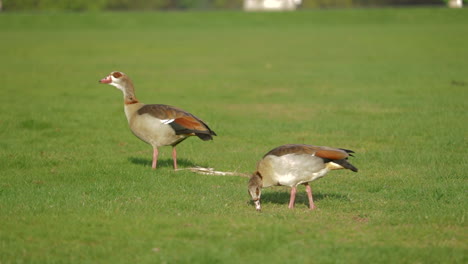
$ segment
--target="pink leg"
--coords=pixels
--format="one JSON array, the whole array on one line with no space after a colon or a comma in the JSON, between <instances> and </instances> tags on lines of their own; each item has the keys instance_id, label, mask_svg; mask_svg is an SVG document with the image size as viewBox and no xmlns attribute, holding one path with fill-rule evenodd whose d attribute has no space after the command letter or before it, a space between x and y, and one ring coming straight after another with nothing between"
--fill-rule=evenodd
<instances>
[{"instance_id":1,"label":"pink leg","mask_svg":"<svg viewBox=\"0 0 468 264\"><path fill-rule=\"evenodd\" d=\"M172 150L172 154L173 162L174 170L177 170L177 154L176 149L174 146Z\"/></svg>"},{"instance_id":2,"label":"pink leg","mask_svg":"<svg viewBox=\"0 0 468 264\"><path fill-rule=\"evenodd\" d=\"M303 184L306 186L306 191L308 196L309 204L309 208L312 210L316 208L313 201L312 192L310 185L307 183Z\"/></svg>"},{"instance_id":3,"label":"pink leg","mask_svg":"<svg viewBox=\"0 0 468 264\"><path fill-rule=\"evenodd\" d=\"M289 209L295 208L294 207L296 192L296 188L295 186L291 188L290 200L289 205Z\"/></svg>"},{"instance_id":4,"label":"pink leg","mask_svg":"<svg viewBox=\"0 0 468 264\"><path fill-rule=\"evenodd\" d=\"M155 148L153 150L153 158L152 165L152 169L156 169L158 156L158 150L159 149Z\"/></svg>"}]
</instances>

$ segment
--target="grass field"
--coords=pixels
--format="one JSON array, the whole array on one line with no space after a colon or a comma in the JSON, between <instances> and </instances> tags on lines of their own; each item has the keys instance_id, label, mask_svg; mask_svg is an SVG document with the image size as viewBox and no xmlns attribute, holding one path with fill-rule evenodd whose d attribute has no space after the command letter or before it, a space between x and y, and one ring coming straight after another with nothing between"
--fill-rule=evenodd
<instances>
[{"instance_id":1,"label":"grass field","mask_svg":"<svg viewBox=\"0 0 468 264\"><path fill-rule=\"evenodd\" d=\"M304 11L291 13L194 12L190 13L3 13L0 18L0 263L287 263L468 263L467 200L468 10L423 9L373 9ZM304 187L299 188L297 206L294 210L287 209L289 189L284 187L264 189L262 213L256 213L247 193L247 178L232 176L211 176L171 170L170 148L161 149L159 170L151 171L151 147L135 138L129 130L124 115L121 91L97 81L113 70L124 71L134 80L137 97L144 102L176 105L204 119L218 135L212 143L191 138L178 147L179 167L208 166L223 171L253 172L257 161L271 148L287 143L301 143L348 148L357 152L353 162L360 172L337 171L312 184L318 210L308 211Z\"/></svg>"}]
</instances>

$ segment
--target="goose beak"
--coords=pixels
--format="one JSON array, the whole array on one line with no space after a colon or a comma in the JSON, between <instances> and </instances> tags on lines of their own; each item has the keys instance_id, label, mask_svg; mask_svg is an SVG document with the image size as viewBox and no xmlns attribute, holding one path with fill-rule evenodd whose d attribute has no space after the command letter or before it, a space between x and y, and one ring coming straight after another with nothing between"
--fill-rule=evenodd
<instances>
[{"instance_id":1,"label":"goose beak","mask_svg":"<svg viewBox=\"0 0 468 264\"><path fill-rule=\"evenodd\" d=\"M108 84L112 82L111 76L110 75L108 76L107 77L100 80L99 83Z\"/></svg>"},{"instance_id":2,"label":"goose beak","mask_svg":"<svg viewBox=\"0 0 468 264\"><path fill-rule=\"evenodd\" d=\"M254 203L257 211L261 211L261 209L260 200L255 200Z\"/></svg>"}]
</instances>

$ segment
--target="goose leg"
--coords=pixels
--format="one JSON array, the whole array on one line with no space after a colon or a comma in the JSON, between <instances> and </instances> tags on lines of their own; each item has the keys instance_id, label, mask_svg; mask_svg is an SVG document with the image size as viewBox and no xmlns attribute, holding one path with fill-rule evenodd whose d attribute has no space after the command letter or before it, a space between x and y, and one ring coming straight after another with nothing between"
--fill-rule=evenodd
<instances>
[{"instance_id":1,"label":"goose leg","mask_svg":"<svg viewBox=\"0 0 468 264\"><path fill-rule=\"evenodd\" d=\"M177 154L176 149L174 146L172 150L172 154L173 162L174 170L177 170Z\"/></svg>"},{"instance_id":2,"label":"goose leg","mask_svg":"<svg viewBox=\"0 0 468 264\"><path fill-rule=\"evenodd\" d=\"M158 154L158 150L155 146L155 148L153 148L153 155L152 168L153 170L156 169L158 156L159 152Z\"/></svg>"},{"instance_id":3,"label":"goose leg","mask_svg":"<svg viewBox=\"0 0 468 264\"><path fill-rule=\"evenodd\" d=\"M310 185L307 183L303 184L306 186L306 191L308 196L309 204L309 208L312 210L316 208L313 201L312 191Z\"/></svg>"},{"instance_id":4,"label":"goose leg","mask_svg":"<svg viewBox=\"0 0 468 264\"><path fill-rule=\"evenodd\" d=\"M295 186L291 188L290 200L288 208L290 209L294 208L295 199L296 195L296 186Z\"/></svg>"}]
</instances>

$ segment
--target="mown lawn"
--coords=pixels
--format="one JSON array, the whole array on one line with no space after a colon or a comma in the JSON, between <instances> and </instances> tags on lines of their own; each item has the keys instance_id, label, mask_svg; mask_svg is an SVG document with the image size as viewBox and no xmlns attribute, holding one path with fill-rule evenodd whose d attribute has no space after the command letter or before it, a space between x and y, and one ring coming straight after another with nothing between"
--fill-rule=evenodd
<instances>
[{"instance_id":1,"label":"mown lawn","mask_svg":"<svg viewBox=\"0 0 468 264\"><path fill-rule=\"evenodd\" d=\"M452 263L466 263L468 259L466 212L467 207L468 49L468 10L422 9L375 9L302 11L293 13L194 12L188 13L4 13L0 16L0 263ZM212 176L172 170L170 148L161 149L159 170L151 171L151 148L130 134L123 112L122 93L111 86L98 84L98 80L114 70L126 72L134 81L138 98L144 102L176 105L204 119L218 135L212 143L191 138L178 147L180 167L204 166L223 171L252 172L261 156L272 148L285 143L301 143L348 148L357 152L353 162L360 172L337 171L312 184L318 210L309 211L303 186L294 210L287 209L289 188L279 187L263 190L263 212L256 213L247 193L247 178L232 176Z\"/></svg>"}]
</instances>

